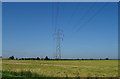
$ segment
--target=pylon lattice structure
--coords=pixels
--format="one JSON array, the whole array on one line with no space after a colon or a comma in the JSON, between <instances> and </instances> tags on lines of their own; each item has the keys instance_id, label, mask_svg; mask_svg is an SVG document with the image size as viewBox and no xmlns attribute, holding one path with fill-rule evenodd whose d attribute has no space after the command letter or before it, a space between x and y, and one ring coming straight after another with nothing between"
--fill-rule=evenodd
<instances>
[{"instance_id":1,"label":"pylon lattice structure","mask_svg":"<svg viewBox=\"0 0 120 79\"><path fill-rule=\"evenodd\" d=\"M60 28L56 28L55 32L56 38L56 53L55 58L57 59L61 59L61 42L63 39L63 32Z\"/></svg>"}]
</instances>

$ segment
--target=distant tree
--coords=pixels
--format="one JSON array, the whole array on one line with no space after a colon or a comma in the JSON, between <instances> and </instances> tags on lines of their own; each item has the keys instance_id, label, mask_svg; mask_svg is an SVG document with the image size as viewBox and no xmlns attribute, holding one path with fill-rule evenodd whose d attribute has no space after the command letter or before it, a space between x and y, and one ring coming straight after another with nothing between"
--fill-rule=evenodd
<instances>
[{"instance_id":1,"label":"distant tree","mask_svg":"<svg viewBox=\"0 0 120 79\"><path fill-rule=\"evenodd\" d=\"M15 59L18 60L18 58Z\"/></svg>"},{"instance_id":2,"label":"distant tree","mask_svg":"<svg viewBox=\"0 0 120 79\"><path fill-rule=\"evenodd\" d=\"M36 60L40 60L39 56L38 58L37 56Z\"/></svg>"},{"instance_id":3,"label":"distant tree","mask_svg":"<svg viewBox=\"0 0 120 79\"><path fill-rule=\"evenodd\" d=\"M80 60L85 60L83 58Z\"/></svg>"},{"instance_id":4,"label":"distant tree","mask_svg":"<svg viewBox=\"0 0 120 79\"><path fill-rule=\"evenodd\" d=\"M42 60L44 60L44 58L39 59Z\"/></svg>"},{"instance_id":5,"label":"distant tree","mask_svg":"<svg viewBox=\"0 0 120 79\"><path fill-rule=\"evenodd\" d=\"M25 60L25 58L22 58L22 60Z\"/></svg>"},{"instance_id":6,"label":"distant tree","mask_svg":"<svg viewBox=\"0 0 120 79\"><path fill-rule=\"evenodd\" d=\"M109 60L109 58L105 58L105 60Z\"/></svg>"},{"instance_id":7,"label":"distant tree","mask_svg":"<svg viewBox=\"0 0 120 79\"><path fill-rule=\"evenodd\" d=\"M33 60L36 60L36 58L33 58Z\"/></svg>"},{"instance_id":8,"label":"distant tree","mask_svg":"<svg viewBox=\"0 0 120 79\"><path fill-rule=\"evenodd\" d=\"M45 60L49 60L48 55L47 57L46 55Z\"/></svg>"},{"instance_id":9,"label":"distant tree","mask_svg":"<svg viewBox=\"0 0 120 79\"><path fill-rule=\"evenodd\" d=\"M12 56L8 58L11 60L14 60L14 56Z\"/></svg>"}]
</instances>

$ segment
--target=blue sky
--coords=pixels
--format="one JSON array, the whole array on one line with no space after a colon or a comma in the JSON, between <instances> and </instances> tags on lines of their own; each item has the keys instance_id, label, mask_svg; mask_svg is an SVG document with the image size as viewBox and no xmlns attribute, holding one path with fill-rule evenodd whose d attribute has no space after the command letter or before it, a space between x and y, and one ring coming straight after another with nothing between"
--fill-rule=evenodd
<instances>
[{"instance_id":1,"label":"blue sky","mask_svg":"<svg viewBox=\"0 0 120 79\"><path fill-rule=\"evenodd\" d=\"M2 7L3 9L3 39L3 57L8 57L12 55L16 57L43 57L47 56L51 58L55 57L55 47L56 43L55 36L55 28L58 27L62 29L63 31L64 36L63 40L61 44L62 56L62 58L107 58L105 57L113 58L117 58L118 56L118 10L117 3L113 2L106 3L94 2L59 2L61 3L54 2L56 3L48 2L14 2L6 3L4 2Z\"/></svg>"},{"instance_id":2,"label":"blue sky","mask_svg":"<svg viewBox=\"0 0 120 79\"><path fill-rule=\"evenodd\" d=\"M0 39L1 37L0 42L0 56L2 56L2 18L0 18ZM0 0L0 17L2 17L2 2Z\"/></svg>"}]
</instances>

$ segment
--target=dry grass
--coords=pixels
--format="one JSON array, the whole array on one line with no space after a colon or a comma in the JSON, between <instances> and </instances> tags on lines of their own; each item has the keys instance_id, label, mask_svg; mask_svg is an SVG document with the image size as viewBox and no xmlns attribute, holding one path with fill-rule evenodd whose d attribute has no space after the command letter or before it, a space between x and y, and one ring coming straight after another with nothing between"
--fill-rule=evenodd
<instances>
[{"instance_id":1,"label":"dry grass","mask_svg":"<svg viewBox=\"0 0 120 79\"><path fill-rule=\"evenodd\" d=\"M50 60L52 61L48 61L32 60L3 60L2 64L3 68L2 67L3 71L6 71L18 72L25 71L29 71L33 73L37 73L39 75L43 75L51 77L117 77L118 75L118 61L116 60L73 60L69 61L71 60L54 61Z\"/></svg>"}]
</instances>

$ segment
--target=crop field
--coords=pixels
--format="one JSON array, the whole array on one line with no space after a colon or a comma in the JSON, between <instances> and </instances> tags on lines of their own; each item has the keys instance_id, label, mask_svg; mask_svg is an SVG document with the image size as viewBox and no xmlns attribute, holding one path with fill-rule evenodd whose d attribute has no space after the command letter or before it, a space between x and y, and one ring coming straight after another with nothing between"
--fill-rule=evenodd
<instances>
[{"instance_id":1,"label":"crop field","mask_svg":"<svg viewBox=\"0 0 120 79\"><path fill-rule=\"evenodd\" d=\"M26 76L31 77L117 77L118 75L118 60L2 60L2 69L3 71L2 76L5 77L22 77Z\"/></svg>"}]
</instances>

